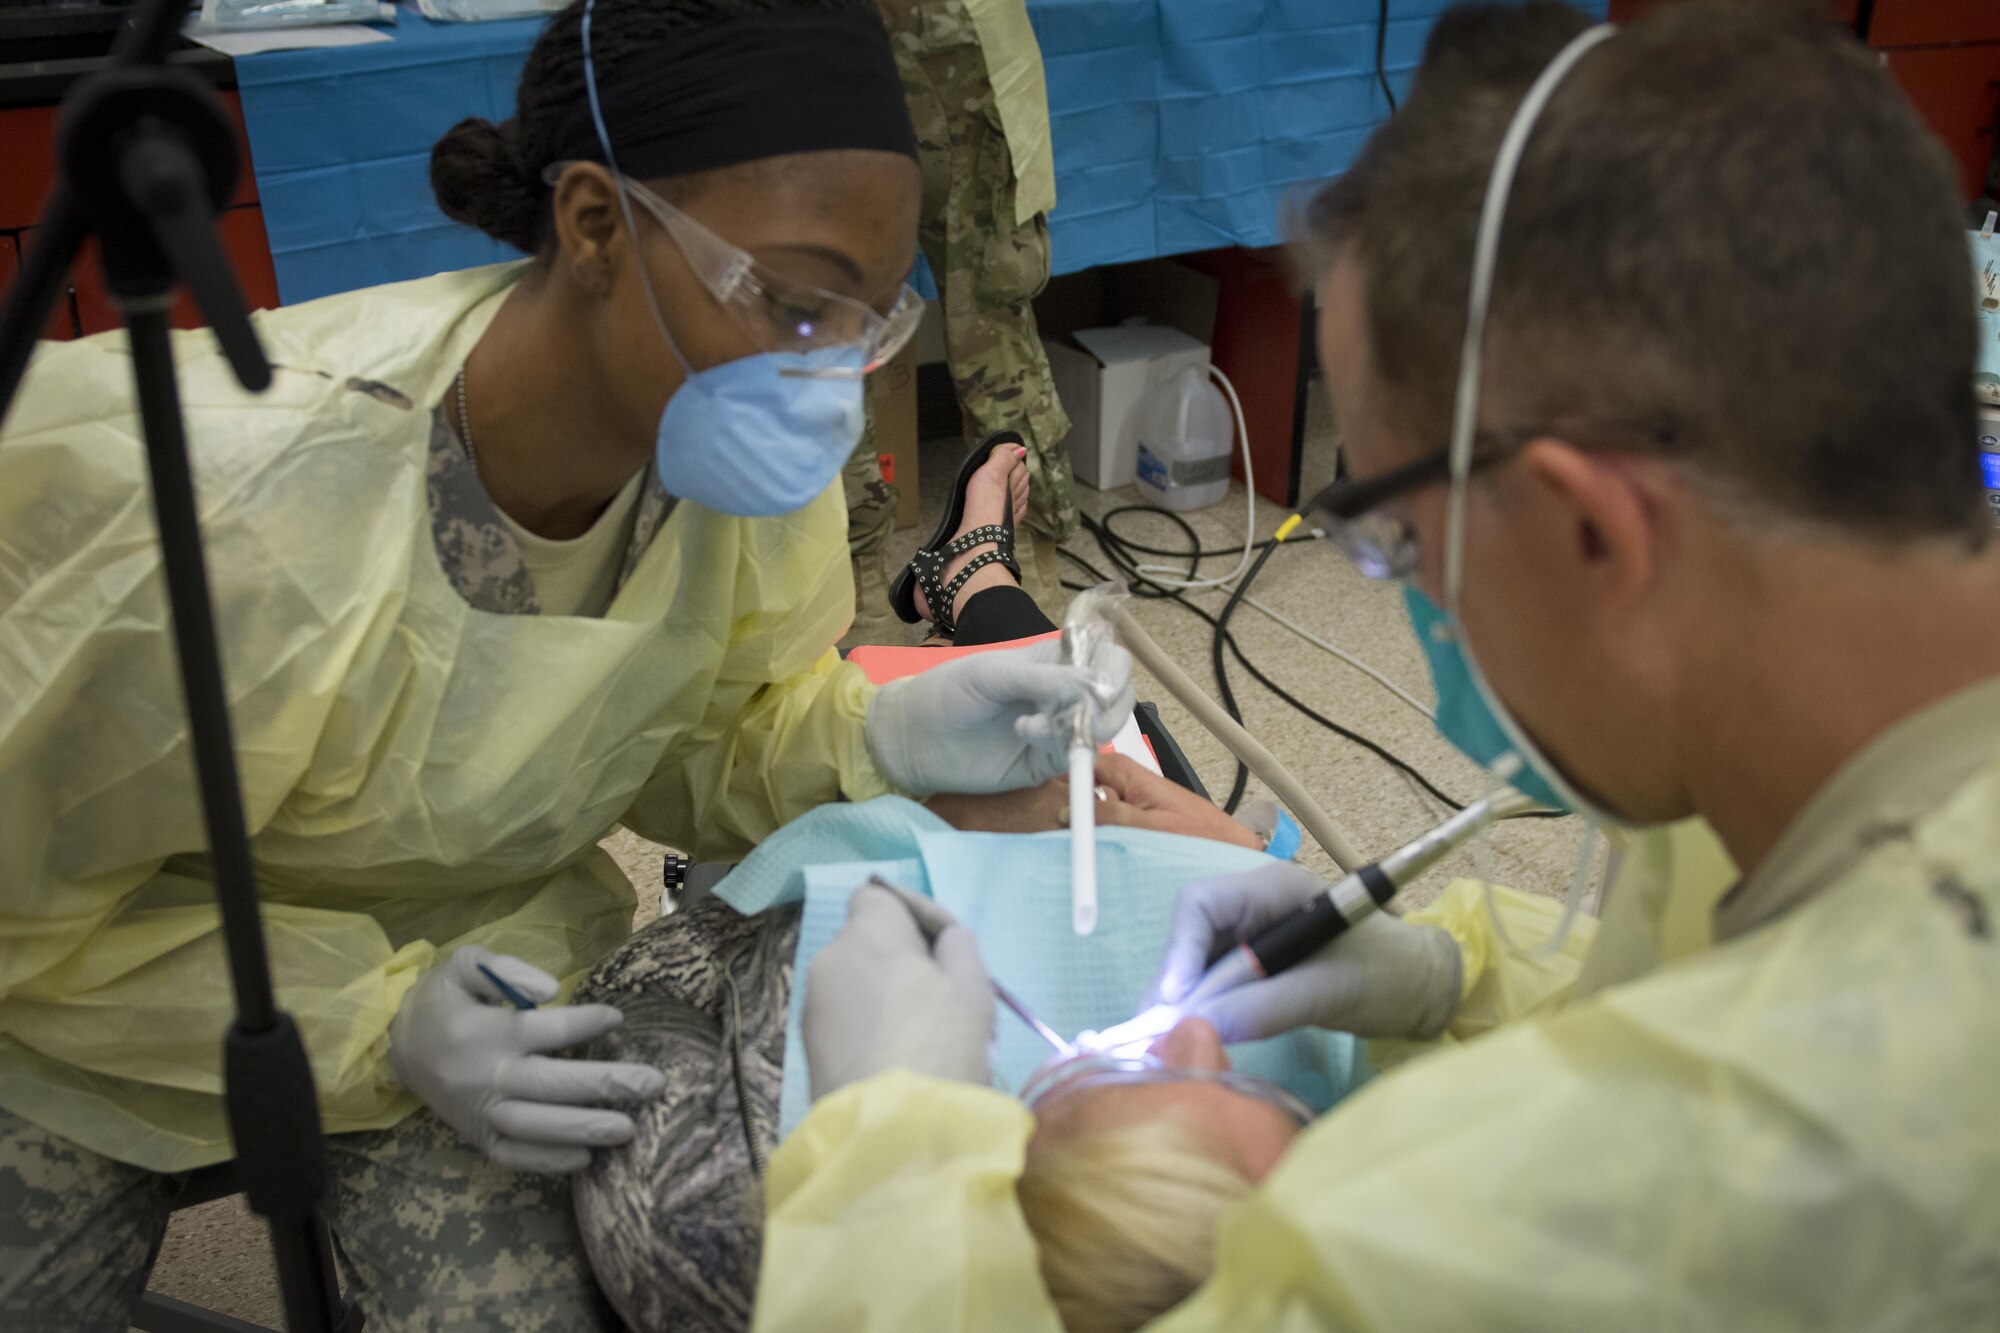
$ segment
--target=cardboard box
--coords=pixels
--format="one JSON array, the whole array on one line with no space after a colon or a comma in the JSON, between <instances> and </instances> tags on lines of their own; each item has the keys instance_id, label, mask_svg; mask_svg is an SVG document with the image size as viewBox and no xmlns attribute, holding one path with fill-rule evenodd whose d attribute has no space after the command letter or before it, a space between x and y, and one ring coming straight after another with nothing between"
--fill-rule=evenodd
<instances>
[{"instance_id":1,"label":"cardboard box","mask_svg":"<svg viewBox=\"0 0 2000 1333\"><path fill-rule=\"evenodd\" d=\"M1072 336L1076 346L1050 342L1047 348L1056 390L1073 423L1067 442L1077 480L1101 491L1133 484L1136 474L1138 427L1148 389L1187 368L1205 366L1209 360L1209 346L1178 329L1154 324L1128 324L1115 327L1079 330Z\"/></svg>"},{"instance_id":2,"label":"cardboard box","mask_svg":"<svg viewBox=\"0 0 2000 1333\"><path fill-rule=\"evenodd\" d=\"M876 446L884 479L898 487L896 528L913 527L918 521L921 502L918 463L917 392L917 356L912 345L868 378L868 399L874 422Z\"/></svg>"},{"instance_id":3,"label":"cardboard box","mask_svg":"<svg viewBox=\"0 0 2000 1333\"><path fill-rule=\"evenodd\" d=\"M1033 303L1038 327L1044 341L1062 341L1078 330L1107 327L1135 319L1176 328L1201 342L1211 342L1221 293L1218 279L1175 259L1157 259L1086 270L1054 278Z\"/></svg>"},{"instance_id":4,"label":"cardboard box","mask_svg":"<svg viewBox=\"0 0 2000 1333\"><path fill-rule=\"evenodd\" d=\"M1056 391L1073 423L1067 442L1078 480L1102 490L1131 484L1136 477L1136 414L1132 409L1149 384L1189 364L1203 364L1216 320L1220 287L1216 278L1168 258L1093 269L1053 279L1034 305L1051 365ZM1165 355L1164 363L1144 368L1132 364L1135 358L1149 360L1155 352ZM1115 373L1107 374L1106 353L1120 363Z\"/></svg>"}]
</instances>

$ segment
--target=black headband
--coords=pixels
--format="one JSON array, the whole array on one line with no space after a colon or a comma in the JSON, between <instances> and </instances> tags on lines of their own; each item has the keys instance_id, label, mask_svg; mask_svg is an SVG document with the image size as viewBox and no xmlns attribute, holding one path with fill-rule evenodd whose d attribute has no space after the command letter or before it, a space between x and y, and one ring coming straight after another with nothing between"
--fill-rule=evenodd
<instances>
[{"instance_id":1,"label":"black headband","mask_svg":"<svg viewBox=\"0 0 2000 1333\"><path fill-rule=\"evenodd\" d=\"M597 79L602 112L621 173L640 179L678 176L791 153L845 149L875 149L916 157L914 135L903 89L885 32L873 15L846 16L765 11L743 15L663 40L654 51L626 56L609 76ZM552 160L606 161L585 95L580 95L550 144Z\"/></svg>"}]
</instances>

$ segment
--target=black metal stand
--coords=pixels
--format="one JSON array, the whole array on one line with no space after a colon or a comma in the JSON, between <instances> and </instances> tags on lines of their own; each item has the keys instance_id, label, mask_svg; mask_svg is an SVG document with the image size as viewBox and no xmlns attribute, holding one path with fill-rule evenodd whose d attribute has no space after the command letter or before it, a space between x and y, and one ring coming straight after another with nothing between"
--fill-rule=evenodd
<instances>
[{"instance_id":1,"label":"black metal stand","mask_svg":"<svg viewBox=\"0 0 2000 1333\"><path fill-rule=\"evenodd\" d=\"M81 82L65 100L57 129L62 173L0 322L0 423L13 398L57 295L87 233L98 236L107 283L127 325L179 663L237 1013L224 1045L225 1096L239 1177L252 1208L267 1219L291 1333L350 1333L361 1326L360 1313L340 1301L328 1233L317 1212L327 1187L326 1156L310 1065L292 1018L276 1007L249 846L168 329L168 310L176 283L186 283L244 388L261 392L272 378L213 224L235 185L239 163L227 120L207 87L162 63L187 7L186 0L145 0L112 50L112 67Z\"/></svg>"}]
</instances>

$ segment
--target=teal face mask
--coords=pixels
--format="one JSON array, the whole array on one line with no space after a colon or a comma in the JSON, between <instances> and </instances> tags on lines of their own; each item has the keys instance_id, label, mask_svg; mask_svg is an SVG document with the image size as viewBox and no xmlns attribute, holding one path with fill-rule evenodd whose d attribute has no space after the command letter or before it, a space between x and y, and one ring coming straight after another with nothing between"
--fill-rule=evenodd
<instances>
[{"instance_id":1,"label":"teal face mask","mask_svg":"<svg viewBox=\"0 0 2000 1333\"><path fill-rule=\"evenodd\" d=\"M1510 755L1519 761L1508 780L1517 790L1549 808L1566 810L1572 808L1526 754L1521 754L1484 700L1446 613L1412 582L1403 585L1406 606L1415 633L1427 659L1437 697L1435 720L1439 732L1464 754L1491 771Z\"/></svg>"}]
</instances>

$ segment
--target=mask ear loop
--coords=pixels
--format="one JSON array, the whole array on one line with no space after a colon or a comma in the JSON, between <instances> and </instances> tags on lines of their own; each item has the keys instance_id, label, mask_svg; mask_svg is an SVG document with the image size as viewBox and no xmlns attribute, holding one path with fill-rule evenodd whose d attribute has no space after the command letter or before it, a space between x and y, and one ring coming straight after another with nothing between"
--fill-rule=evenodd
<instances>
[{"instance_id":1,"label":"mask ear loop","mask_svg":"<svg viewBox=\"0 0 2000 1333\"><path fill-rule=\"evenodd\" d=\"M1483 342L1491 296L1501 226L1510 189L1532 128L1564 77L1585 54L1616 31L1607 24L1580 32L1539 75L1512 118L1495 158L1476 233L1465 336L1462 344L1449 454L1451 485L1448 499L1445 574L1445 606L1454 621L1459 622L1463 572L1466 487L1470 474L1483 367Z\"/></svg>"},{"instance_id":2,"label":"mask ear loop","mask_svg":"<svg viewBox=\"0 0 2000 1333\"><path fill-rule=\"evenodd\" d=\"M1490 825L1480 830L1475 846L1475 871L1480 881L1484 908L1496 936L1509 953L1537 961L1544 961L1558 954L1567 942L1585 900L1593 894L1593 871L1598 841L1604 835L1595 823L1586 822L1561 918L1548 936L1531 947L1525 948L1515 941L1498 910L1490 863ZM1487 794L1490 799L1505 782L1497 774ZM1607 878L1612 867L1607 863Z\"/></svg>"},{"instance_id":3,"label":"mask ear loop","mask_svg":"<svg viewBox=\"0 0 2000 1333\"><path fill-rule=\"evenodd\" d=\"M595 74L591 33L595 0L586 0L580 29L586 97L594 128L616 184L620 209L632 240L634 260L648 304L666 344L683 371L684 383L706 388L672 337L640 249L640 235L622 172L619 168L602 111Z\"/></svg>"},{"instance_id":4,"label":"mask ear loop","mask_svg":"<svg viewBox=\"0 0 2000 1333\"><path fill-rule=\"evenodd\" d=\"M1462 606L1466 511L1483 367L1483 340L1491 297L1501 225L1511 187L1532 128L1563 79L1586 53L1614 34L1615 28L1605 24L1577 34L1536 78L1510 122L1495 158L1476 233L1465 336L1462 345L1452 424L1444 574L1445 609L1476 687L1489 698L1490 710L1514 746L1492 769L1490 798L1534 750L1485 681L1463 628ZM1593 819L1584 838L1561 920L1547 938L1530 950L1523 950L1511 937L1498 912L1491 873L1490 824L1478 834L1473 852L1486 912L1498 938L1510 952L1541 960L1554 955L1566 942L1585 893L1595 852L1597 829ZM1544 764L1548 777L1573 808L1594 814L1594 807L1576 796L1552 765Z\"/></svg>"},{"instance_id":5,"label":"mask ear loop","mask_svg":"<svg viewBox=\"0 0 2000 1333\"><path fill-rule=\"evenodd\" d=\"M1483 343L1507 198L1533 126L1564 77L1584 55L1615 32L1611 26L1597 26L1578 34L1539 75L1512 118L1495 158L1476 233L1465 335L1462 345L1449 451L1451 482L1448 493L1444 573L1444 608L1474 684L1522 763L1540 759L1539 770L1572 809L1605 822L1624 822L1575 791L1555 765L1549 764L1490 687L1465 632L1462 603L1466 515L1483 367Z\"/></svg>"}]
</instances>

